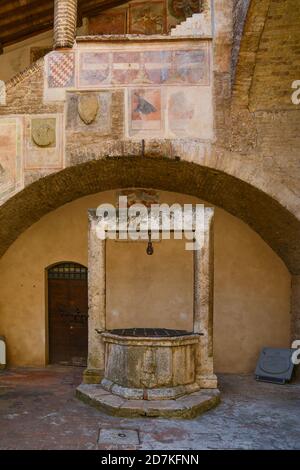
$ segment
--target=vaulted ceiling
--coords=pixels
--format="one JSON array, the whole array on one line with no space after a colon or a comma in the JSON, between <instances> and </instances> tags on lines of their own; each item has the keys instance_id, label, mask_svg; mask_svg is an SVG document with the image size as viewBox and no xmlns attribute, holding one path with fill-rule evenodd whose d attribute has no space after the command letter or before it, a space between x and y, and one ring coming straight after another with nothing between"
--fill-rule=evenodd
<instances>
[{"instance_id":1,"label":"vaulted ceiling","mask_svg":"<svg viewBox=\"0 0 300 470\"><path fill-rule=\"evenodd\" d=\"M49 30L53 27L54 9L54 0L0 0L0 49L12 44L45 31ZM126 3L129 0L78 0L78 24L80 25L84 16L90 16L99 13L104 10Z\"/></svg>"}]
</instances>

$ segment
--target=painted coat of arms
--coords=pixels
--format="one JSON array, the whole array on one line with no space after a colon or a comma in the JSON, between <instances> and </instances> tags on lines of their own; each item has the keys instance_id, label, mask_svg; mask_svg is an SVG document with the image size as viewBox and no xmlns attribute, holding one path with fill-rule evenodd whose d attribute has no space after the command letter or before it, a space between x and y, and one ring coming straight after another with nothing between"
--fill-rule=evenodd
<instances>
[{"instance_id":1,"label":"painted coat of arms","mask_svg":"<svg viewBox=\"0 0 300 470\"><path fill-rule=\"evenodd\" d=\"M52 52L48 57L48 88L65 88L74 86L75 68L74 54L71 52L66 53L56 52Z\"/></svg>"}]
</instances>

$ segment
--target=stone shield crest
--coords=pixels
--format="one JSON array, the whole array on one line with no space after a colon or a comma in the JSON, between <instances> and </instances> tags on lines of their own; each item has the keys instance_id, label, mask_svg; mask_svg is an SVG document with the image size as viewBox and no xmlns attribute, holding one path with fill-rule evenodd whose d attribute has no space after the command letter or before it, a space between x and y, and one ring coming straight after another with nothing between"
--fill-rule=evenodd
<instances>
[{"instance_id":1,"label":"stone shield crest","mask_svg":"<svg viewBox=\"0 0 300 470\"><path fill-rule=\"evenodd\" d=\"M80 95L78 101L78 112L81 119L84 123L88 125L92 123L96 118L98 113L99 108L99 104L97 95L95 94L83 94L85 95Z\"/></svg>"},{"instance_id":2,"label":"stone shield crest","mask_svg":"<svg viewBox=\"0 0 300 470\"><path fill-rule=\"evenodd\" d=\"M56 139L56 118L42 119L36 118L38 119L32 119L31 126L31 131L32 139L35 144L40 147L55 147Z\"/></svg>"}]
</instances>

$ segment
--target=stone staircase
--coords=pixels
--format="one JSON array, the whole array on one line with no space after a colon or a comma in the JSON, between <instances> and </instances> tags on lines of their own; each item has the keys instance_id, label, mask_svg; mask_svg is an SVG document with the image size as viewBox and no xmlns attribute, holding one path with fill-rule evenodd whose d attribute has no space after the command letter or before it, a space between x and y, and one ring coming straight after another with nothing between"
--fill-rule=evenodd
<instances>
[{"instance_id":1,"label":"stone staircase","mask_svg":"<svg viewBox=\"0 0 300 470\"><path fill-rule=\"evenodd\" d=\"M190 36L211 36L212 34L211 13L210 9L209 9L201 13L196 13L191 16L171 30L171 36L175 37Z\"/></svg>"}]
</instances>

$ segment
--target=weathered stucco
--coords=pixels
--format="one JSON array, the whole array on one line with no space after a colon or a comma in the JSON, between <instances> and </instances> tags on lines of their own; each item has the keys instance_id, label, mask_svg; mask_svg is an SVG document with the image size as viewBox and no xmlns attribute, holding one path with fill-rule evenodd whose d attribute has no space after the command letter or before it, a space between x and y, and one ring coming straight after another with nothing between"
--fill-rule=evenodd
<instances>
[{"instance_id":1,"label":"weathered stucco","mask_svg":"<svg viewBox=\"0 0 300 470\"><path fill-rule=\"evenodd\" d=\"M244 223L220 209L216 208L215 220L214 347L215 368L217 372L249 372L253 370L261 347L268 346L288 347L290 343L290 276L284 264L259 236ZM87 210L103 202L115 202L116 195L113 191L82 198L51 212L23 233L9 248L0 260L0 329L7 339L9 363L23 365L43 365L47 357L46 333L47 316L46 301L46 267L61 261L74 261L87 266L88 246L87 241L88 225ZM158 290L154 276L149 275L149 258L155 266L157 262L155 255L148 257L143 248L128 253L110 250L108 259L107 276L115 279L116 297L121 290L125 292L123 271L118 278L114 267L127 262L128 256L140 260L139 273L145 274L150 290L156 286L157 297L163 296L164 284ZM178 256L177 267L188 274L184 277L174 277L174 285L169 294L174 298L179 295L183 301L191 294L192 259L186 265L186 253L182 251L182 258ZM160 202L196 203L197 199L177 194L161 192ZM143 309L145 321L151 326L163 318L160 310L153 311L148 301ZM163 308L164 326L174 325L174 311L171 303L164 302ZM128 293L127 305L143 303L143 290L137 286L134 299L132 288ZM123 302L120 298L119 306L114 302L114 308L122 309ZM164 256L171 257L171 266L174 259L167 249ZM112 307L108 304L108 314Z\"/></svg>"}]
</instances>

